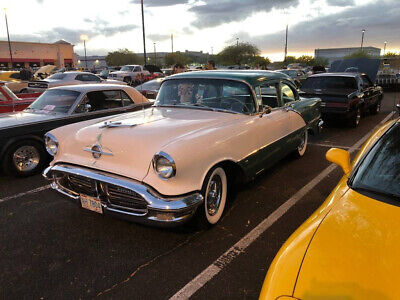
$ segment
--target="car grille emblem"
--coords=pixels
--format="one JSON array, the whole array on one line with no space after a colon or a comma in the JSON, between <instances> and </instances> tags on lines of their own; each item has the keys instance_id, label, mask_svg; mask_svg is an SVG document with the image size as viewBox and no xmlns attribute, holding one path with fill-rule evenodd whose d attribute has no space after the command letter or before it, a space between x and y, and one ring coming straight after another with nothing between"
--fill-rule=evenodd
<instances>
[{"instance_id":1,"label":"car grille emblem","mask_svg":"<svg viewBox=\"0 0 400 300\"><path fill-rule=\"evenodd\" d=\"M99 144L96 144L91 147L92 148L87 147L83 149L84 151L89 152L92 154L93 158L98 159L103 155L112 156L113 156L113 154L109 152L104 152L102 148Z\"/></svg>"}]
</instances>

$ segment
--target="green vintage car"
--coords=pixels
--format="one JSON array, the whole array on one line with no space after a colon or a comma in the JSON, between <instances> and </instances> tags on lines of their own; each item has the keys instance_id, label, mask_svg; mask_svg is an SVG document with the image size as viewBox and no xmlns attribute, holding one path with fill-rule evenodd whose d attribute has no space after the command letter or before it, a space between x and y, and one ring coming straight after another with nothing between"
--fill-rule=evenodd
<instances>
[{"instance_id":1,"label":"green vintage car","mask_svg":"<svg viewBox=\"0 0 400 300\"><path fill-rule=\"evenodd\" d=\"M48 150L55 158L44 174L51 180L54 189L78 202L83 207L99 213L109 214L134 221L170 225L181 224L194 216L205 226L216 224L222 216L226 203L228 187L238 180L249 180L290 153L303 157L307 147L308 133L317 133L322 125L319 99L300 99L294 81L282 73L263 71L201 71L179 74L165 78L153 107L139 112L124 114L98 122L90 121L54 130L47 135Z\"/></svg>"}]
</instances>

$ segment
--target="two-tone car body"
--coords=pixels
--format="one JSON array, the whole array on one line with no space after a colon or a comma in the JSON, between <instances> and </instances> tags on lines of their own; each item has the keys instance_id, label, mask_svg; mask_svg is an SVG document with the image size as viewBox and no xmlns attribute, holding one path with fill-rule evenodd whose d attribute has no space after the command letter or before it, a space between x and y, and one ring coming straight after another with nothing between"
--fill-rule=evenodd
<instances>
[{"instance_id":1,"label":"two-tone car body","mask_svg":"<svg viewBox=\"0 0 400 300\"><path fill-rule=\"evenodd\" d=\"M349 152L334 148L327 152L326 158L343 169L344 175L336 187L322 205L286 242L279 251L269 269L259 299L398 299L398 283L397 272L400 268L399 254L400 250L400 234L398 230L400 222L400 120L396 119L384 124L368 139L351 164Z\"/></svg>"},{"instance_id":2,"label":"two-tone car body","mask_svg":"<svg viewBox=\"0 0 400 300\"><path fill-rule=\"evenodd\" d=\"M322 101L321 108L322 117L326 120L338 120L347 122L349 126L354 127L358 125L363 114L367 112L374 114L379 113L382 99L383 99L383 92L382 88L373 84L367 74L359 73L352 73L345 72L341 73L323 73L310 76L303 82L301 89L303 97L320 97Z\"/></svg>"},{"instance_id":3,"label":"two-tone car body","mask_svg":"<svg viewBox=\"0 0 400 300\"><path fill-rule=\"evenodd\" d=\"M133 88L122 85L108 85L97 84L93 85L81 85L52 88L46 91L26 109L20 112L0 114L0 164L6 172L22 176L30 175L41 170L49 160L44 145L44 134L54 128L73 123L122 113L137 110L151 105L146 98Z\"/></svg>"},{"instance_id":4,"label":"two-tone car body","mask_svg":"<svg viewBox=\"0 0 400 300\"><path fill-rule=\"evenodd\" d=\"M68 71L66 72L62 72L56 73L43 80L29 82L27 90L29 92L42 92L49 88L61 86L75 85L82 84L119 84L126 85L126 83L116 80L104 79L96 75L89 72Z\"/></svg>"},{"instance_id":5,"label":"two-tone car body","mask_svg":"<svg viewBox=\"0 0 400 300\"><path fill-rule=\"evenodd\" d=\"M109 214L135 221L169 226L180 224L195 216L200 223L207 226L217 223L221 218L226 202L228 187L237 180L249 180L290 153L302 156L306 151L308 131L317 132L321 124L319 107L320 99L300 99L293 81L284 74L265 71L209 71L178 74L164 79L154 106L142 112L129 113L97 122L86 122L55 129L47 135L48 151L54 155L54 160L43 174L50 180L53 188L83 206L100 213Z\"/></svg>"},{"instance_id":6,"label":"two-tone car body","mask_svg":"<svg viewBox=\"0 0 400 300\"><path fill-rule=\"evenodd\" d=\"M42 93L31 93L15 94L10 90L5 82L0 82L0 114L5 113L20 111L27 107L39 97Z\"/></svg>"},{"instance_id":7,"label":"two-tone car body","mask_svg":"<svg viewBox=\"0 0 400 300\"><path fill-rule=\"evenodd\" d=\"M27 80L23 80L22 81L21 76L19 71L0 71L0 81L5 81L8 88L14 93L23 93L27 91L28 82Z\"/></svg>"}]
</instances>

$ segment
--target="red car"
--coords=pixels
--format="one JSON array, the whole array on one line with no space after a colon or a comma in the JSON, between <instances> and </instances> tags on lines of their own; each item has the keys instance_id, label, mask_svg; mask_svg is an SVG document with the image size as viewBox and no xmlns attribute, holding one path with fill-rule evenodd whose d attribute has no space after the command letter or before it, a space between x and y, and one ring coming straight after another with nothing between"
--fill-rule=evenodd
<instances>
[{"instance_id":1,"label":"red car","mask_svg":"<svg viewBox=\"0 0 400 300\"><path fill-rule=\"evenodd\" d=\"M38 98L42 93L34 93L14 94L5 84L5 82L0 82L0 114L10 112L22 111Z\"/></svg>"}]
</instances>

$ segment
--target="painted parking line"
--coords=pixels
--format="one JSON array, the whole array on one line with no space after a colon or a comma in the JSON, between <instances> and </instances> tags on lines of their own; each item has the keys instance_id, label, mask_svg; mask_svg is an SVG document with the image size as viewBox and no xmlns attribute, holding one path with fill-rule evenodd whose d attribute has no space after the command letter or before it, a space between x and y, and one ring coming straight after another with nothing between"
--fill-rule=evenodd
<instances>
[{"instance_id":1,"label":"painted parking line","mask_svg":"<svg viewBox=\"0 0 400 300\"><path fill-rule=\"evenodd\" d=\"M39 187L35 189L20 193L10 196L3 198L0 199L0 203L5 202L9 200L15 199L21 197L42 191L46 190L50 188L50 185L46 185L46 186Z\"/></svg>"},{"instance_id":2,"label":"painted parking line","mask_svg":"<svg viewBox=\"0 0 400 300\"><path fill-rule=\"evenodd\" d=\"M238 256L242 253L264 232L272 225L319 183L333 171L338 166L331 164L320 173L306 185L290 198L246 235L217 259L210 265L174 295L170 298L171 300L180 299L188 299L193 295L227 266ZM376 126L358 141L353 146L349 148L349 152L354 152L361 146L376 129L391 118L396 112L391 112Z\"/></svg>"}]
</instances>

